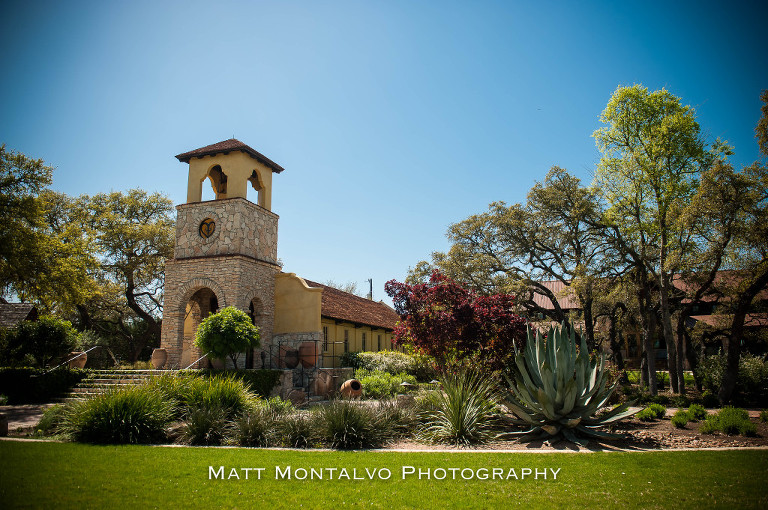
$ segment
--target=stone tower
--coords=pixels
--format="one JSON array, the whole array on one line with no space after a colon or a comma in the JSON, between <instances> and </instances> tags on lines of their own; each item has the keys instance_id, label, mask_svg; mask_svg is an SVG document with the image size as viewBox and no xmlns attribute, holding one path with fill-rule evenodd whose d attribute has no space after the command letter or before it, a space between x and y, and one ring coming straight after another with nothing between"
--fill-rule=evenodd
<instances>
[{"instance_id":1,"label":"stone tower","mask_svg":"<svg viewBox=\"0 0 768 510\"><path fill-rule=\"evenodd\" d=\"M282 172L283 168L250 147L234 138L175 156L181 161L189 164L187 202L177 206L176 240L174 258L166 262L164 296L164 314L160 346L168 351L167 368L203 367L208 362L204 359L195 363L202 354L193 344L194 335L201 320L219 308L233 306L249 313L260 330L262 348L271 344L274 319L275 275L281 271L277 261L278 216L271 211L272 174ZM203 185L212 185L215 200L201 201ZM253 352L239 359L248 367L253 367ZM257 204L248 200L248 185L258 194Z\"/></svg>"}]
</instances>

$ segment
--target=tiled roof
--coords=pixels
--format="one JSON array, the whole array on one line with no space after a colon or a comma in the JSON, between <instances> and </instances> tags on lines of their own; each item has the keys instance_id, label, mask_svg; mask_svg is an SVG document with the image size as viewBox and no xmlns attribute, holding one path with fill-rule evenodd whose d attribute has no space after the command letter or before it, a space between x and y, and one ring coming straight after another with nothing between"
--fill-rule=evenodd
<instances>
[{"instance_id":1,"label":"tiled roof","mask_svg":"<svg viewBox=\"0 0 768 510\"><path fill-rule=\"evenodd\" d=\"M15 327L24 320L36 320L38 315L37 310L33 304L27 303L0 303L0 327L9 328Z\"/></svg>"},{"instance_id":2,"label":"tiled roof","mask_svg":"<svg viewBox=\"0 0 768 510\"><path fill-rule=\"evenodd\" d=\"M729 302L733 292L743 280L739 271L719 271L716 275L712 287L712 292L701 297L701 302ZM673 280L673 285L678 289L688 294L692 294L695 290L695 286L676 275ZM768 300L768 286L756 294L756 299L763 301ZM688 297L683 299L683 303L688 303L692 300Z\"/></svg>"},{"instance_id":3,"label":"tiled roof","mask_svg":"<svg viewBox=\"0 0 768 510\"><path fill-rule=\"evenodd\" d=\"M325 317L381 328L392 330L399 320L398 314L390 307L382 302L377 302L324 285L304 279L308 286L322 288L321 315Z\"/></svg>"},{"instance_id":4,"label":"tiled roof","mask_svg":"<svg viewBox=\"0 0 768 510\"><path fill-rule=\"evenodd\" d=\"M579 309L580 305L576 296L570 292L570 288L561 281L544 281L539 283L551 291L557 299L562 310ZM545 295L534 293L533 297L534 303L544 309L551 310L555 308L552 303Z\"/></svg>"},{"instance_id":5,"label":"tiled roof","mask_svg":"<svg viewBox=\"0 0 768 510\"><path fill-rule=\"evenodd\" d=\"M246 153L278 174L285 169L260 153L237 139L233 138L180 154L175 157L180 161L187 163L193 158L202 157L222 153L226 154L233 151L241 151Z\"/></svg>"},{"instance_id":6,"label":"tiled roof","mask_svg":"<svg viewBox=\"0 0 768 510\"><path fill-rule=\"evenodd\" d=\"M711 327L718 328L730 328L733 320L733 315L726 314L724 315L699 315L691 316L695 321L699 321ZM768 326L768 313L748 313L745 317L744 327L750 328L763 327Z\"/></svg>"}]
</instances>

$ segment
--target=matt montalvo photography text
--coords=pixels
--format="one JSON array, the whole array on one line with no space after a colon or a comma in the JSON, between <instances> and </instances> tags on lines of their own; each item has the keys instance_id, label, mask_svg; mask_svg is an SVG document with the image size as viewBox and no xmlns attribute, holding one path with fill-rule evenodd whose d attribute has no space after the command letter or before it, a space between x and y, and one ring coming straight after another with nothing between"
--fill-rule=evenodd
<instances>
[{"instance_id":1,"label":"matt montalvo photography text","mask_svg":"<svg viewBox=\"0 0 768 510\"><path fill-rule=\"evenodd\" d=\"M208 466L208 480L258 480L270 478L276 480L350 480L389 480L393 478L427 480L504 480L521 481L525 480L548 481L556 481L561 468L511 468L427 467L419 467L404 465L394 469L384 468L360 468L330 467L308 468L287 466L274 466L274 470L263 467L240 467Z\"/></svg>"}]
</instances>

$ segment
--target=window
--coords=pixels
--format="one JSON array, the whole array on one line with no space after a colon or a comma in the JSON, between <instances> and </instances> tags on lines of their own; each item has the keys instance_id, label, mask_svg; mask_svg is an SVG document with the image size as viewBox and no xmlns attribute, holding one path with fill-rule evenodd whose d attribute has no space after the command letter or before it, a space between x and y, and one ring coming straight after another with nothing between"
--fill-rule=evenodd
<instances>
[{"instance_id":1,"label":"window","mask_svg":"<svg viewBox=\"0 0 768 510\"><path fill-rule=\"evenodd\" d=\"M323 326L323 351L328 351L328 328L327 326Z\"/></svg>"},{"instance_id":2,"label":"window","mask_svg":"<svg viewBox=\"0 0 768 510\"><path fill-rule=\"evenodd\" d=\"M377 335L377 350L380 351L381 351L381 334Z\"/></svg>"},{"instance_id":3,"label":"window","mask_svg":"<svg viewBox=\"0 0 768 510\"><path fill-rule=\"evenodd\" d=\"M349 330L345 329L344 332L344 353L349 352Z\"/></svg>"},{"instance_id":4,"label":"window","mask_svg":"<svg viewBox=\"0 0 768 510\"><path fill-rule=\"evenodd\" d=\"M367 333L363 332L361 342L362 340L361 349L362 351L366 351L366 334Z\"/></svg>"}]
</instances>

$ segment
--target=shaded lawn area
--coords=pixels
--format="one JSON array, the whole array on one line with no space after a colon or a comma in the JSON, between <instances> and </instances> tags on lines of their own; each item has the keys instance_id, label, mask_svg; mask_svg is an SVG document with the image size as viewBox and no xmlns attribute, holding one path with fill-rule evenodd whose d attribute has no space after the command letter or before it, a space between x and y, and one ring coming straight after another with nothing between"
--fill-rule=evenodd
<instances>
[{"instance_id":1,"label":"shaded lawn area","mask_svg":"<svg viewBox=\"0 0 768 510\"><path fill-rule=\"evenodd\" d=\"M4 508L194 508L223 507L253 508L261 506L319 508L493 508L520 505L536 508L629 507L711 507L768 508L768 451L735 451L550 454L529 453L353 452L287 451L237 448L167 448L143 446L96 446L67 443L43 443L0 441L0 501ZM449 470L444 480L418 478L418 469L467 468L475 475L471 480L463 480L459 470L454 481ZM321 470L324 479L276 479L276 466L285 471L287 467ZM392 474L388 480L367 480L366 467L371 474L374 469L388 468ZM507 478L512 467L519 478L478 480L476 474L492 475L494 467ZM229 476L235 467L241 479L209 479L210 466ZM353 478L353 469L366 480L339 479L341 467ZM251 470L247 481L242 468L265 468L259 481ZM402 478L402 466L413 466L415 473ZM535 479L535 469L547 471L547 479ZM338 468L331 480L327 468ZM524 468L533 470L522 480ZM551 470L558 470L556 481Z\"/></svg>"}]
</instances>

